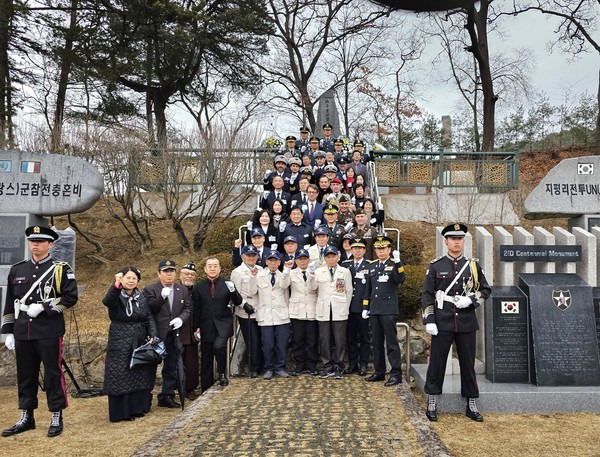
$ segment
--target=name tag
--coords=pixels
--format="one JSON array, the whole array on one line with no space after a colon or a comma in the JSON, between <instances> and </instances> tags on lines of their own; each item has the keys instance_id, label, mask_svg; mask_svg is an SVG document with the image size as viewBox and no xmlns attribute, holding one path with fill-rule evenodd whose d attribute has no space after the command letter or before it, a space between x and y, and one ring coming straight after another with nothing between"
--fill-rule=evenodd
<instances>
[{"instance_id":1,"label":"name tag","mask_svg":"<svg viewBox=\"0 0 600 457\"><path fill-rule=\"evenodd\" d=\"M355 278L360 279L364 279L365 277L363 272L358 272L360 273L356 273Z\"/></svg>"},{"instance_id":2,"label":"name tag","mask_svg":"<svg viewBox=\"0 0 600 457\"><path fill-rule=\"evenodd\" d=\"M389 278L390 277L386 274L379 276L377 282L385 283L388 282Z\"/></svg>"},{"instance_id":3,"label":"name tag","mask_svg":"<svg viewBox=\"0 0 600 457\"><path fill-rule=\"evenodd\" d=\"M393 267L391 266L387 266L389 267L385 267L384 270L385 271L393 271Z\"/></svg>"},{"instance_id":4,"label":"name tag","mask_svg":"<svg viewBox=\"0 0 600 457\"><path fill-rule=\"evenodd\" d=\"M276 241L276 237L274 236L269 236L269 242L273 242Z\"/></svg>"}]
</instances>

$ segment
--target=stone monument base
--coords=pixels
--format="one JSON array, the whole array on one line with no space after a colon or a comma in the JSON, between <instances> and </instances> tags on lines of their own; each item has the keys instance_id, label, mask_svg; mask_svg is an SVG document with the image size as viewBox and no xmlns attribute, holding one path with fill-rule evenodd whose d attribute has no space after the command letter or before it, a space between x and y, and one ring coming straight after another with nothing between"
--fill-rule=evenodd
<instances>
[{"instance_id":1,"label":"stone monument base","mask_svg":"<svg viewBox=\"0 0 600 457\"><path fill-rule=\"evenodd\" d=\"M544 413L567 412L600 412L600 386L557 386L539 387L532 384L500 383L493 383L487 380L484 375L478 375L477 380L480 391L480 398L477 403L479 409L484 416L486 412L503 413ZM438 413L465 413L466 400L462 398L460 391L460 375L446 375L443 388L443 394L438 399ZM411 374L414 378L417 389L423 393L427 368L425 364L411 365Z\"/></svg>"}]
</instances>

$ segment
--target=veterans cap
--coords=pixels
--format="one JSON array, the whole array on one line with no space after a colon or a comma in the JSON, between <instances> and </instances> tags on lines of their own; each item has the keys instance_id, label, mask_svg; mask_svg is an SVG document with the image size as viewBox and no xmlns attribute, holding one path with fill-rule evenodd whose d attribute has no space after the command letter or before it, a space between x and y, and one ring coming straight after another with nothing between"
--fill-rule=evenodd
<instances>
[{"instance_id":1,"label":"veterans cap","mask_svg":"<svg viewBox=\"0 0 600 457\"><path fill-rule=\"evenodd\" d=\"M197 271L196 268L195 263L192 261L190 261L182 267L181 270L190 270L195 272Z\"/></svg>"},{"instance_id":2,"label":"veterans cap","mask_svg":"<svg viewBox=\"0 0 600 457\"><path fill-rule=\"evenodd\" d=\"M338 206L332 203L328 203L324 208L324 214L335 214L339 212L339 210Z\"/></svg>"},{"instance_id":3,"label":"veterans cap","mask_svg":"<svg viewBox=\"0 0 600 457\"><path fill-rule=\"evenodd\" d=\"M258 249L253 245L251 244L247 244L249 245L246 245L242 248L241 253L243 255L258 255L259 253Z\"/></svg>"},{"instance_id":4,"label":"veterans cap","mask_svg":"<svg viewBox=\"0 0 600 457\"><path fill-rule=\"evenodd\" d=\"M276 250L269 250L267 254L266 259L277 258L275 259L281 260L281 254Z\"/></svg>"},{"instance_id":5,"label":"veterans cap","mask_svg":"<svg viewBox=\"0 0 600 457\"><path fill-rule=\"evenodd\" d=\"M286 141L296 141L296 137L292 135L290 135L286 137Z\"/></svg>"},{"instance_id":6,"label":"veterans cap","mask_svg":"<svg viewBox=\"0 0 600 457\"><path fill-rule=\"evenodd\" d=\"M274 163L282 162L286 164L287 166L288 162L287 158L283 155L277 155L274 159Z\"/></svg>"},{"instance_id":7,"label":"veterans cap","mask_svg":"<svg viewBox=\"0 0 600 457\"><path fill-rule=\"evenodd\" d=\"M326 256L330 254L338 255L339 251L338 251L337 247L328 245L325 249L323 255Z\"/></svg>"},{"instance_id":8,"label":"veterans cap","mask_svg":"<svg viewBox=\"0 0 600 457\"><path fill-rule=\"evenodd\" d=\"M264 237L265 235L264 230L263 232L262 228L253 228L251 232L251 237L262 236Z\"/></svg>"},{"instance_id":9,"label":"veterans cap","mask_svg":"<svg viewBox=\"0 0 600 457\"><path fill-rule=\"evenodd\" d=\"M26 237L29 241L46 241L53 242L59 238L58 233L48 227L40 226L29 226L25 231Z\"/></svg>"},{"instance_id":10,"label":"veterans cap","mask_svg":"<svg viewBox=\"0 0 600 457\"><path fill-rule=\"evenodd\" d=\"M295 256L297 258L305 257L308 258L310 257L308 250L301 248L296 251Z\"/></svg>"},{"instance_id":11,"label":"veterans cap","mask_svg":"<svg viewBox=\"0 0 600 457\"><path fill-rule=\"evenodd\" d=\"M328 165L324 167L324 171L327 172L331 172L336 173L337 171L337 167L334 165Z\"/></svg>"},{"instance_id":12,"label":"veterans cap","mask_svg":"<svg viewBox=\"0 0 600 457\"><path fill-rule=\"evenodd\" d=\"M304 126L300 128L300 133L310 133L310 129L308 127Z\"/></svg>"},{"instance_id":13,"label":"veterans cap","mask_svg":"<svg viewBox=\"0 0 600 457\"><path fill-rule=\"evenodd\" d=\"M466 225L458 223L454 223L447 226L441 232L442 236L447 237L464 237L468 231L468 227Z\"/></svg>"},{"instance_id":14,"label":"veterans cap","mask_svg":"<svg viewBox=\"0 0 600 457\"><path fill-rule=\"evenodd\" d=\"M325 123L322 128L325 129L333 129L332 125L329 123Z\"/></svg>"},{"instance_id":15,"label":"veterans cap","mask_svg":"<svg viewBox=\"0 0 600 457\"><path fill-rule=\"evenodd\" d=\"M159 262L158 267L158 271L172 270L176 270L176 265L174 261L169 259L164 259Z\"/></svg>"},{"instance_id":16,"label":"veterans cap","mask_svg":"<svg viewBox=\"0 0 600 457\"><path fill-rule=\"evenodd\" d=\"M288 164L288 165L292 166L291 165L295 164L299 166L303 165L302 164L301 158L293 157L289 159Z\"/></svg>"},{"instance_id":17,"label":"veterans cap","mask_svg":"<svg viewBox=\"0 0 600 457\"><path fill-rule=\"evenodd\" d=\"M358 238L353 238L350 245L352 247L361 247L366 248L366 241L364 238L356 237Z\"/></svg>"},{"instance_id":18,"label":"veterans cap","mask_svg":"<svg viewBox=\"0 0 600 457\"><path fill-rule=\"evenodd\" d=\"M290 235L284 238L284 244L291 241L292 242L297 243L297 238L294 236Z\"/></svg>"},{"instance_id":19,"label":"veterans cap","mask_svg":"<svg viewBox=\"0 0 600 457\"><path fill-rule=\"evenodd\" d=\"M386 236L377 236L374 241L373 246L375 248L383 248L390 247L392 244L392 239Z\"/></svg>"},{"instance_id":20,"label":"veterans cap","mask_svg":"<svg viewBox=\"0 0 600 457\"><path fill-rule=\"evenodd\" d=\"M319 226L316 230L315 228L314 234L315 236L320 235L325 235L329 236L329 232L326 227L322 226Z\"/></svg>"},{"instance_id":21,"label":"veterans cap","mask_svg":"<svg viewBox=\"0 0 600 457\"><path fill-rule=\"evenodd\" d=\"M321 150L319 150L314 154L315 158L325 158L325 152Z\"/></svg>"}]
</instances>

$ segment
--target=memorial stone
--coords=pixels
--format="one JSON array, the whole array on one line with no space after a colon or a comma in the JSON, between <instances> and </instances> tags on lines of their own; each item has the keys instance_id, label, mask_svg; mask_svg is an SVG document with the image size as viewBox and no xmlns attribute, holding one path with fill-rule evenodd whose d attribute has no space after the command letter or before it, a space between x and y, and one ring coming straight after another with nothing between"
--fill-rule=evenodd
<instances>
[{"instance_id":1,"label":"memorial stone","mask_svg":"<svg viewBox=\"0 0 600 457\"><path fill-rule=\"evenodd\" d=\"M581 386L600 385L600 364L598 340L591 287L575 274L537 274L521 274L519 287L529 298L530 317L535 363L535 383L539 386Z\"/></svg>"},{"instance_id":2,"label":"memorial stone","mask_svg":"<svg viewBox=\"0 0 600 457\"><path fill-rule=\"evenodd\" d=\"M50 251L50 255L56 260L67 263L75 270L76 235L76 233L69 227L64 230L58 230L54 227L52 228L59 234L59 238L54 243L53 247Z\"/></svg>"},{"instance_id":3,"label":"memorial stone","mask_svg":"<svg viewBox=\"0 0 600 457\"><path fill-rule=\"evenodd\" d=\"M341 136L339 116L336 105L335 98L335 92L332 90L328 90L320 97L317 118L317 125L315 131L316 136L323 138L323 131L322 126L326 123L332 124L332 137L336 137Z\"/></svg>"}]
</instances>

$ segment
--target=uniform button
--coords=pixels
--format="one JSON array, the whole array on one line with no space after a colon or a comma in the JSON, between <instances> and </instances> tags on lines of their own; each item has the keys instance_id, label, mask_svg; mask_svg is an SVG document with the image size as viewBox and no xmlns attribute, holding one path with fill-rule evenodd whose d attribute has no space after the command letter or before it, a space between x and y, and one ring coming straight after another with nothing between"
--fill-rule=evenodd
<instances>
[{"instance_id":1,"label":"uniform button","mask_svg":"<svg viewBox=\"0 0 600 457\"><path fill-rule=\"evenodd\" d=\"M36 276L36 275L32 275L34 279Z\"/></svg>"},{"instance_id":2,"label":"uniform button","mask_svg":"<svg viewBox=\"0 0 600 457\"><path fill-rule=\"evenodd\" d=\"M456 316L458 316L458 313L456 313Z\"/></svg>"}]
</instances>

